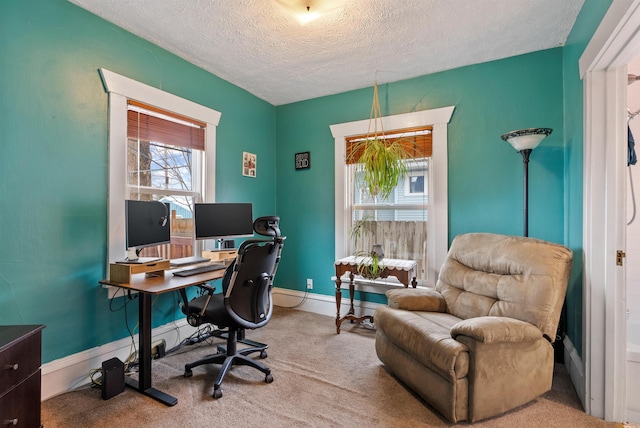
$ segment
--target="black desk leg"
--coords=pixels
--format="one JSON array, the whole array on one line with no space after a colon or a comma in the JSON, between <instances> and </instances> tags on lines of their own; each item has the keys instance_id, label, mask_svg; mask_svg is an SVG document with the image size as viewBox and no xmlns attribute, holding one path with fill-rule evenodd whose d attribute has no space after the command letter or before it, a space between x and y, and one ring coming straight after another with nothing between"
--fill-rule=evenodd
<instances>
[{"instance_id":1,"label":"black desk leg","mask_svg":"<svg viewBox=\"0 0 640 428\"><path fill-rule=\"evenodd\" d=\"M152 357L151 353L152 331L151 319L152 307L151 294L141 292L138 296L139 302L139 379L138 381L129 378L125 378L125 383L129 386L148 396L169 406L174 406L178 402L177 398L156 389L152 387L151 374Z\"/></svg>"}]
</instances>

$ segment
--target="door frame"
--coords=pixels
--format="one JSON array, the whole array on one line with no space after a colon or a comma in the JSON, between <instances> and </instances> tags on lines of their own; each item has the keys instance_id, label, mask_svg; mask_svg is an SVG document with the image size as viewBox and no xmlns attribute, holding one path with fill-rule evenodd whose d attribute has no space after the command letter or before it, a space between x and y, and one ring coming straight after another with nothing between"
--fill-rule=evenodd
<instances>
[{"instance_id":1,"label":"door frame","mask_svg":"<svg viewBox=\"0 0 640 428\"><path fill-rule=\"evenodd\" d=\"M616 265L616 251L626 249L626 128L627 65L640 53L640 0L615 0L611 5L580 59L580 75L583 79L584 99L583 218L584 275L583 280L584 293L583 350L585 373L585 387L584 406L587 413L611 421L626 421L626 292L625 267Z\"/></svg>"}]
</instances>

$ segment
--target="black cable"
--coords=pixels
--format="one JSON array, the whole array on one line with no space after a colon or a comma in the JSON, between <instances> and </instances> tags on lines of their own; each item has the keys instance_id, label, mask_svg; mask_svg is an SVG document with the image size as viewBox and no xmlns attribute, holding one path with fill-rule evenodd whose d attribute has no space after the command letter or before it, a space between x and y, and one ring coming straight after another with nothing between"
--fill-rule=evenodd
<instances>
[{"instance_id":1,"label":"black cable","mask_svg":"<svg viewBox=\"0 0 640 428\"><path fill-rule=\"evenodd\" d=\"M206 324L202 326L188 337L183 340L177 345L165 352L166 354L175 353L183 347L200 343L205 342L212 344L209 340L219 336L224 331L216 329L210 324Z\"/></svg>"},{"instance_id":2,"label":"black cable","mask_svg":"<svg viewBox=\"0 0 640 428\"><path fill-rule=\"evenodd\" d=\"M129 292L126 296L125 293L125 289L123 288L118 288L111 299L110 300L109 308L111 312L116 312L121 310L125 308L127 304L131 303L130 302L138 297L137 294L133 295ZM117 297L118 291L122 291L123 296L121 297L125 298L125 301L122 307L114 309L113 306L113 302Z\"/></svg>"}]
</instances>

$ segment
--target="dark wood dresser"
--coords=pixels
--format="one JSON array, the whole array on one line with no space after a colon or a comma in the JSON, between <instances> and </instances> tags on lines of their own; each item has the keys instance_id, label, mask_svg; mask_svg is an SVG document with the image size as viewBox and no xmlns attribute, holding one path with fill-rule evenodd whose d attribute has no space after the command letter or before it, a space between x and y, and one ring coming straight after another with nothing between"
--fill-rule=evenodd
<instances>
[{"instance_id":1,"label":"dark wood dresser","mask_svg":"<svg viewBox=\"0 0 640 428\"><path fill-rule=\"evenodd\" d=\"M15 427L34 428L41 427L41 414L40 410L41 400L41 332L45 325L16 325L14 326L0 326L0 427Z\"/></svg>"}]
</instances>

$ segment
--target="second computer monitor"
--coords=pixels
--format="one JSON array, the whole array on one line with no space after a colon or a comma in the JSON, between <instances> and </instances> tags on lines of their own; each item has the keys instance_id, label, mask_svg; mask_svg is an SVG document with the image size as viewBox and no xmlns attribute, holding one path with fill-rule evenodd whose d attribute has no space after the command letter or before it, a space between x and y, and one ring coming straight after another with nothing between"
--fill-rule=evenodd
<instances>
[{"instance_id":1,"label":"second computer monitor","mask_svg":"<svg viewBox=\"0 0 640 428\"><path fill-rule=\"evenodd\" d=\"M253 236L253 226L252 203L197 203L194 205L195 231L195 236L197 240L210 239L229 239Z\"/></svg>"}]
</instances>

